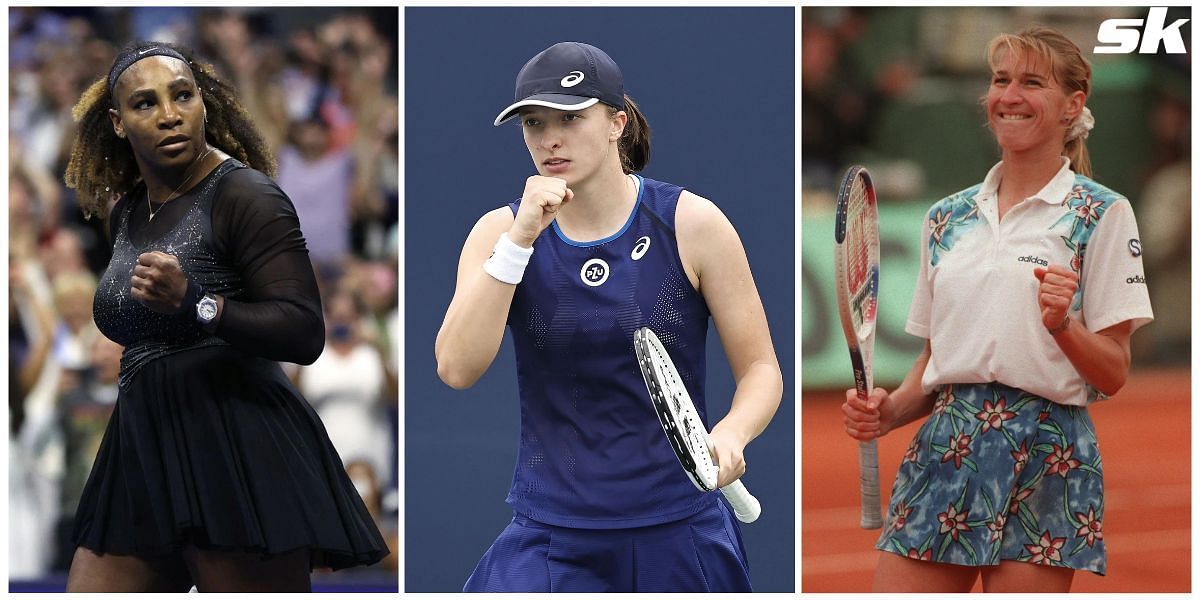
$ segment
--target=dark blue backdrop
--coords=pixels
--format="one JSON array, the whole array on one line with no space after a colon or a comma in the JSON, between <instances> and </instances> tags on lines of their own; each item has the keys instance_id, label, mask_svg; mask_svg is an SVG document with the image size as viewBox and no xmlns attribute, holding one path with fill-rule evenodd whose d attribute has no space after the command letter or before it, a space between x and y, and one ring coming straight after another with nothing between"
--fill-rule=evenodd
<instances>
[{"instance_id":1,"label":"dark blue backdrop","mask_svg":"<svg viewBox=\"0 0 1200 600\"><path fill-rule=\"evenodd\" d=\"M512 516L504 500L510 482L518 438L519 412L511 343L507 337L492 368L471 390L456 392L438 381L432 346L453 290L458 254L468 232L479 216L520 196L526 176L536 173L516 125L493 128L494 115L512 101L514 76L528 58L557 41L583 41L605 49L622 68L628 93L639 103L653 130L652 159L644 175L679 184L715 202L731 220L743 240L767 313L786 388L780 409L768 430L747 448L747 486L761 499L765 512L758 522L742 527L756 591L794 591L795 538L794 351L794 214L797 198L794 173L794 14L791 8L718 9L666 8L410 8L405 10L405 300L406 322L405 416L405 591L414 592L458 591L479 558ZM709 413L719 418L727 412L734 384L717 335L709 335Z\"/></svg>"}]
</instances>

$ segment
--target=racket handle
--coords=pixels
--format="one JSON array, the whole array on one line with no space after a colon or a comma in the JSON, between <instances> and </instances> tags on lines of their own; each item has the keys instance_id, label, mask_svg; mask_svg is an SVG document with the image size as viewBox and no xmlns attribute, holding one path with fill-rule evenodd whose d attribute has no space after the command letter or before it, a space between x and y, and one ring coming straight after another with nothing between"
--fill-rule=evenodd
<instances>
[{"instance_id":1,"label":"racket handle","mask_svg":"<svg viewBox=\"0 0 1200 600\"><path fill-rule=\"evenodd\" d=\"M736 518L743 523L752 523L761 515L761 503L751 494L739 479L724 487L719 489L733 508Z\"/></svg>"},{"instance_id":2,"label":"racket handle","mask_svg":"<svg viewBox=\"0 0 1200 600\"><path fill-rule=\"evenodd\" d=\"M880 506L880 491L877 442L874 440L861 442L859 448L860 477L861 515L861 528L866 529L878 529L882 527L883 521Z\"/></svg>"}]
</instances>

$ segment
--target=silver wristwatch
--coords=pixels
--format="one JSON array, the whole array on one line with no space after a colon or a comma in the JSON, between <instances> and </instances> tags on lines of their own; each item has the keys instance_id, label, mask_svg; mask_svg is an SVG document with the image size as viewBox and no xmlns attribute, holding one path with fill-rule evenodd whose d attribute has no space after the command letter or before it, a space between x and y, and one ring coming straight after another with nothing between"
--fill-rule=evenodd
<instances>
[{"instance_id":1,"label":"silver wristwatch","mask_svg":"<svg viewBox=\"0 0 1200 600\"><path fill-rule=\"evenodd\" d=\"M216 298L213 294L207 293L196 303L196 320L202 325L208 325L216 318L218 310L218 304Z\"/></svg>"}]
</instances>

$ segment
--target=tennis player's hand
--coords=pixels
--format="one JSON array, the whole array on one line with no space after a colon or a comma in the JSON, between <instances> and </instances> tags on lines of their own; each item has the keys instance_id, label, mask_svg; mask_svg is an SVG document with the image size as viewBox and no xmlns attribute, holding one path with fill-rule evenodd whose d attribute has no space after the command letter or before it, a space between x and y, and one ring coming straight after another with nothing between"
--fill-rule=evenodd
<instances>
[{"instance_id":1,"label":"tennis player's hand","mask_svg":"<svg viewBox=\"0 0 1200 600\"><path fill-rule=\"evenodd\" d=\"M709 436L710 444L710 451L719 467L717 486L722 487L728 485L742 476L746 471L746 466L743 455L745 444L742 437L718 423L713 429Z\"/></svg>"},{"instance_id":2,"label":"tennis player's hand","mask_svg":"<svg viewBox=\"0 0 1200 600\"><path fill-rule=\"evenodd\" d=\"M1078 275L1068 267L1056 264L1051 264L1046 268L1034 267L1034 276L1039 280L1038 295L1038 303L1041 314L1043 326L1048 329L1055 329L1062 325L1067 316L1070 305L1078 288Z\"/></svg>"},{"instance_id":3,"label":"tennis player's hand","mask_svg":"<svg viewBox=\"0 0 1200 600\"><path fill-rule=\"evenodd\" d=\"M894 420L891 408L890 396L885 389L876 387L865 401L859 398L855 388L846 390L846 400L842 407L845 427L849 436L860 441L868 441L881 437L890 431Z\"/></svg>"},{"instance_id":4,"label":"tennis player's hand","mask_svg":"<svg viewBox=\"0 0 1200 600\"><path fill-rule=\"evenodd\" d=\"M535 175L528 178L519 208L513 224L508 233L509 239L519 246L528 248L532 246L535 239L556 217L560 207L572 199L573 193L567 186L566 181L558 178Z\"/></svg>"},{"instance_id":5,"label":"tennis player's hand","mask_svg":"<svg viewBox=\"0 0 1200 600\"><path fill-rule=\"evenodd\" d=\"M188 280L175 256L156 251L140 254L131 279L131 294L133 298L154 312L165 314L173 314L177 312L187 292Z\"/></svg>"}]
</instances>

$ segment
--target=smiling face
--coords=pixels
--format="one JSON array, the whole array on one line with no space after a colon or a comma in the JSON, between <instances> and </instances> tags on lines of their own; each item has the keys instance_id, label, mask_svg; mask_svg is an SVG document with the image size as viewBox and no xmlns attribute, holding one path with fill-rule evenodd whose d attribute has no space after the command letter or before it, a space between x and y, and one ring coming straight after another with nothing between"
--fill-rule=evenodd
<instances>
[{"instance_id":1,"label":"smiling face","mask_svg":"<svg viewBox=\"0 0 1200 600\"><path fill-rule=\"evenodd\" d=\"M128 139L143 175L147 169L170 171L185 168L205 150L204 127L204 107L193 73L187 64L175 58L164 56L152 56L134 63L121 74L113 90L115 108L109 113L118 136Z\"/></svg>"},{"instance_id":2,"label":"smiling face","mask_svg":"<svg viewBox=\"0 0 1200 600\"><path fill-rule=\"evenodd\" d=\"M615 116L610 116L610 108L598 103L586 109L575 111L566 111L534 106L521 108L519 117L526 146L540 175L565 179L570 187L588 179L603 168L621 169L617 144L627 119L625 111L618 111Z\"/></svg>"},{"instance_id":3,"label":"smiling face","mask_svg":"<svg viewBox=\"0 0 1200 600\"><path fill-rule=\"evenodd\" d=\"M1005 154L1029 152L1062 154L1067 127L1081 111L1086 97L1082 91L1067 92L1054 77L1048 60L1029 52L1005 49L997 53L993 66L992 80L984 102L987 112L988 124Z\"/></svg>"}]
</instances>

